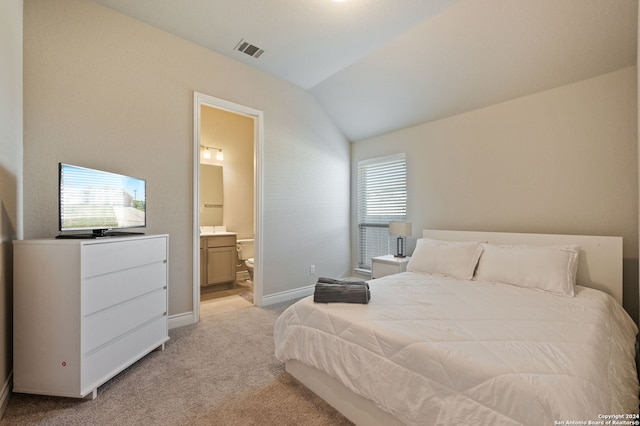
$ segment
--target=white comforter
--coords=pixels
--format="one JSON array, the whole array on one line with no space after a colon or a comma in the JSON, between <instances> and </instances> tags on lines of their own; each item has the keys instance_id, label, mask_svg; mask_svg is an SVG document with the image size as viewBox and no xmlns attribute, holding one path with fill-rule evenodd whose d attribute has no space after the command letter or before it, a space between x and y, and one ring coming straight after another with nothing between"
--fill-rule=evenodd
<instances>
[{"instance_id":1,"label":"white comforter","mask_svg":"<svg viewBox=\"0 0 640 426\"><path fill-rule=\"evenodd\" d=\"M634 356L636 325L614 299L599 291L577 286L574 299L513 286L474 281L464 281L407 272L371 281L371 300L368 305L346 304L315 304L310 296L289 307L278 319L275 326L275 354L280 361L297 360L321 370L336 378L357 394L374 401L381 408L409 425L496 424L552 425L570 421L603 420L602 415L638 413L638 385Z\"/></svg>"}]
</instances>

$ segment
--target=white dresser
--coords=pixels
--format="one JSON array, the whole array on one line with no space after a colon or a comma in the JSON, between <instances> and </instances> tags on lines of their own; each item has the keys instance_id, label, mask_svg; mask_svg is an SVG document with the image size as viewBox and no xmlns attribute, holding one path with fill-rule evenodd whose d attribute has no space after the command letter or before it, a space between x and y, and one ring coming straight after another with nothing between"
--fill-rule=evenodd
<instances>
[{"instance_id":1,"label":"white dresser","mask_svg":"<svg viewBox=\"0 0 640 426\"><path fill-rule=\"evenodd\" d=\"M168 235L139 236L81 240L69 239L14 240L14 367L13 372L14 392L85 398L95 398L99 386L156 348L163 348L168 338L167 304L168 266Z\"/></svg>"}]
</instances>

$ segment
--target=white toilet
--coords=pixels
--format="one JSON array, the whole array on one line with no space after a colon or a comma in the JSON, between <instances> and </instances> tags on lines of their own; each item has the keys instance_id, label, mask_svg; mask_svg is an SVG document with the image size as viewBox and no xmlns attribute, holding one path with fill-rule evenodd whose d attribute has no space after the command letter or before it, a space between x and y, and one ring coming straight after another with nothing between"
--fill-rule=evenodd
<instances>
[{"instance_id":1,"label":"white toilet","mask_svg":"<svg viewBox=\"0 0 640 426\"><path fill-rule=\"evenodd\" d=\"M254 262L254 239L237 239L237 245L238 259L244 262L248 270L249 274L250 280L253 280Z\"/></svg>"}]
</instances>

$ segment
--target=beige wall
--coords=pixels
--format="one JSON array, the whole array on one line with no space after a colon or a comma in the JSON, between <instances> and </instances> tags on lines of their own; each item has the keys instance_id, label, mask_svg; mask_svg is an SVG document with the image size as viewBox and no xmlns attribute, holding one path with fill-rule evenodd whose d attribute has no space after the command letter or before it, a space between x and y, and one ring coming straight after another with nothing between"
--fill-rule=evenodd
<instances>
[{"instance_id":1,"label":"beige wall","mask_svg":"<svg viewBox=\"0 0 640 426\"><path fill-rule=\"evenodd\" d=\"M408 220L412 222L415 238L423 228L572 234L615 235L624 237L625 276L625 307L636 319L638 311L638 227L637 86L636 67L631 67L588 80L355 143L352 147L352 171L359 160L399 152L407 152L408 180Z\"/></svg>"},{"instance_id":2,"label":"beige wall","mask_svg":"<svg viewBox=\"0 0 640 426\"><path fill-rule=\"evenodd\" d=\"M263 293L268 296L312 284L308 266L315 263L318 275L336 276L349 270L349 145L312 96L303 90L228 58L85 0L26 0L24 11L24 221L26 238L54 236L57 232L56 164L60 161L147 178L148 233L170 233L170 258L169 307L170 315L192 312L193 146L193 91L199 92L264 111L263 199L262 243Z\"/></svg>"},{"instance_id":3,"label":"beige wall","mask_svg":"<svg viewBox=\"0 0 640 426\"><path fill-rule=\"evenodd\" d=\"M206 160L201 157L201 162L205 164L219 165L223 167L223 222L229 232L237 232L238 238L249 239L254 238L254 118L212 107L202 106L201 113L201 144L223 149L224 161L216 161L215 156L215 151L212 151L212 159Z\"/></svg>"},{"instance_id":4,"label":"beige wall","mask_svg":"<svg viewBox=\"0 0 640 426\"><path fill-rule=\"evenodd\" d=\"M0 418L4 410L9 397L10 385L9 379L12 368L12 290L13 286L12 259L12 241L21 236L20 201L19 193L22 185L22 145L23 133L22 129L23 115L22 111L23 101L22 89L23 5L22 0L9 0L0 2L0 99Z\"/></svg>"}]
</instances>

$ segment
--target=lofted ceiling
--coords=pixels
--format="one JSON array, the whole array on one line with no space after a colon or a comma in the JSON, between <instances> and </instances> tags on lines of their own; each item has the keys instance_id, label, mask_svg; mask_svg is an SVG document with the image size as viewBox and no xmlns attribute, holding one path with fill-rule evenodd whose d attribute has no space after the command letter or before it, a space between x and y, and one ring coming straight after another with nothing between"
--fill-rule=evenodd
<instances>
[{"instance_id":1,"label":"lofted ceiling","mask_svg":"<svg viewBox=\"0 0 640 426\"><path fill-rule=\"evenodd\" d=\"M431 121L593 77L636 64L638 29L638 0L346 0L339 2L328 0L92 0L97 3L157 27L271 74L306 89L315 96L349 140L354 141L425 122ZM265 51L257 59L234 49L242 39Z\"/></svg>"}]
</instances>

